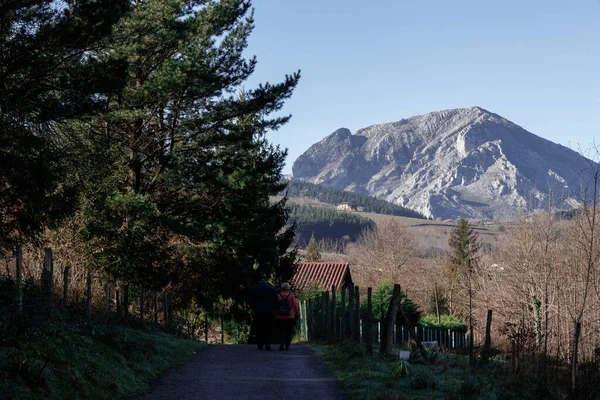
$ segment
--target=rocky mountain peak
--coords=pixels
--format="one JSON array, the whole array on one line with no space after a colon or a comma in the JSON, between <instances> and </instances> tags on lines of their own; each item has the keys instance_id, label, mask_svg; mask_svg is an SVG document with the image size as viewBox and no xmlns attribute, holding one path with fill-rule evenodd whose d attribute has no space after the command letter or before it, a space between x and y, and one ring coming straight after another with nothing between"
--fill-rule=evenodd
<instances>
[{"instance_id":1,"label":"rocky mountain peak","mask_svg":"<svg viewBox=\"0 0 600 400\"><path fill-rule=\"evenodd\" d=\"M461 217L486 218L502 218L517 215L523 207L544 207L550 201L560 209L578 207L577 194L580 187L581 171L589 167L588 160L572 150L539 137L504 118L480 107L470 107L433 112L393 122L373 125L359 130L353 135L347 128L339 129L312 146L293 163L292 169L294 178L373 195L415 210L431 217L443 219Z\"/></svg>"}]
</instances>

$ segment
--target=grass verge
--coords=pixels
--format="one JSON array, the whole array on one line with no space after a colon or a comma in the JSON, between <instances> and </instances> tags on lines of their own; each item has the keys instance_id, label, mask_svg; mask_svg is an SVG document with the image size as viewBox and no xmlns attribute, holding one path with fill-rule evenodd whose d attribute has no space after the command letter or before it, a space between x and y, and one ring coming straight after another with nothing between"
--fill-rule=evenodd
<instances>
[{"instance_id":1,"label":"grass verge","mask_svg":"<svg viewBox=\"0 0 600 400\"><path fill-rule=\"evenodd\" d=\"M514 376L503 362L491 362L484 366L472 369L468 367L468 357L442 353L438 354L434 365L427 365L420 359L402 362L392 357L383 357L376 355L368 356L363 348L353 343L344 342L327 345L315 344L308 345L318 358L324 362L330 373L334 376L349 399L374 400L431 399L460 400L475 399L497 400L520 399L550 399L559 398L557 393L553 392L530 377Z\"/></svg>"},{"instance_id":2,"label":"grass verge","mask_svg":"<svg viewBox=\"0 0 600 400\"><path fill-rule=\"evenodd\" d=\"M155 329L117 325L97 325L54 322L20 328L18 332L7 332L0 344L0 392L5 399L90 399L95 400L127 398L144 389L149 381L171 366L184 360L203 347L202 343L179 337Z\"/></svg>"}]
</instances>

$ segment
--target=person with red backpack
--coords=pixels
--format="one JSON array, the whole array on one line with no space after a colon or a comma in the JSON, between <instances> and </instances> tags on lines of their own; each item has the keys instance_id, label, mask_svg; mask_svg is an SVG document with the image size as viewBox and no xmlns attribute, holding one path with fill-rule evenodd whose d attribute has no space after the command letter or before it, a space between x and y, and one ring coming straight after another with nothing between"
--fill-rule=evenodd
<instances>
[{"instance_id":1,"label":"person with red backpack","mask_svg":"<svg viewBox=\"0 0 600 400\"><path fill-rule=\"evenodd\" d=\"M281 285L281 290L278 296L278 304L276 312L276 321L280 336L280 342L279 351L285 350L289 350L291 339L295 324L295 318L300 317L298 302L293 293L291 292L289 283L286 282Z\"/></svg>"}]
</instances>

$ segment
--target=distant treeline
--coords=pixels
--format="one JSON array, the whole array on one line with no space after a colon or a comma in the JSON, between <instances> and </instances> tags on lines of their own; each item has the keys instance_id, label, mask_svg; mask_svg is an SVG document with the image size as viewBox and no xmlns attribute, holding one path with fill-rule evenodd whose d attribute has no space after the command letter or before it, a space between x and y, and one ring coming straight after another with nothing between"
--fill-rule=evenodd
<instances>
[{"instance_id":1,"label":"distant treeline","mask_svg":"<svg viewBox=\"0 0 600 400\"><path fill-rule=\"evenodd\" d=\"M338 211L326 208L301 205L288 204L286 207L290 210L289 224L296 223L299 237L299 244L302 248L307 245L310 238L313 233L316 240L326 239L348 241L354 241L364 229L372 229L375 225L373 220L351 213Z\"/></svg>"},{"instance_id":2,"label":"distant treeline","mask_svg":"<svg viewBox=\"0 0 600 400\"><path fill-rule=\"evenodd\" d=\"M287 195L290 197L299 197L303 196L323 202L336 205L342 203L348 203L355 208L360 207L365 211L381 214L426 219L422 214L390 202L369 196L325 186L310 183L298 180L291 180L286 188Z\"/></svg>"},{"instance_id":3,"label":"distant treeline","mask_svg":"<svg viewBox=\"0 0 600 400\"><path fill-rule=\"evenodd\" d=\"M579 209L574 209L570 210L564 210L555 212L555 217L560 219L571 220L576 217L577 217L580 211Z\"/></svg>"}]
</instances>

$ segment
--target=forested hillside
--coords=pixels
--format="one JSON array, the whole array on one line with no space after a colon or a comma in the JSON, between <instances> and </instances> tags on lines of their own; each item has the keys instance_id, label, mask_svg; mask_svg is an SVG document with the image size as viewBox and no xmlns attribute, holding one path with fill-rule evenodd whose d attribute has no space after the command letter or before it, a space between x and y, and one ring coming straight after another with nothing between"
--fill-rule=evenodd
<instances>
[{"instance_id":1,"label":"forested hillside","mask_svg":"<svg viewBox=\"0 0 600 400\"><path fill-rule=\"evenodd\" d=\"M291 180L286 188L287 197L307 197L331 204L349 203L354 207L361 207L366 211L382 214L419 218L426 218L419 213L401 206L391 203L387 201L356 193L306 182L299 180Z\"/></svg>"},{"instance_id":2,"label":"forested hillside","mask_svg":"<svg viewBox=\"0 0 600 400\"><path fill-rule=\"evenodd\" d=\"M316 240L326 239L348 241L354 241L363 230L372 228L376 225L372 220L353 213L346 212L317 207L289 204L290 215L289 224L296 223L296 231L298 235L298 244L302 247L306 246L312 234L314 234Z\"/></svg>"}]
</instances>

